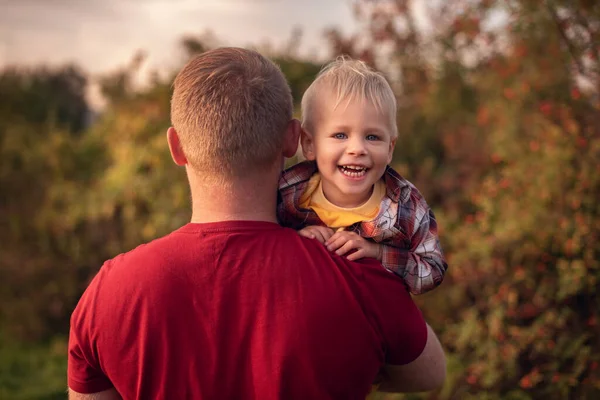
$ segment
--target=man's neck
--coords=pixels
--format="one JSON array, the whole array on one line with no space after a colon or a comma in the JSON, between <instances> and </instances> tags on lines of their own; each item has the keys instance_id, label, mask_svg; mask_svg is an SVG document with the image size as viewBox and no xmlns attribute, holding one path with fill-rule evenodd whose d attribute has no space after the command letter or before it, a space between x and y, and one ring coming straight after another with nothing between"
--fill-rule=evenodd
<instances>
[{"instance_id":1,"label":"man's neck","mask_svg":"<svg viewBox=\"0 0 600 400\"><path fill-rule=\"evenodd\" d=\"M277 175L272 173L260 174L254 177L248 175L242 179L231 179L226 184L210 183L204 181L192 172L188 171L192 195L192 223L202 223L241 220L241 221L256 221L277 222L276 213L277 189Z\"/></svg>"}]
</instances>

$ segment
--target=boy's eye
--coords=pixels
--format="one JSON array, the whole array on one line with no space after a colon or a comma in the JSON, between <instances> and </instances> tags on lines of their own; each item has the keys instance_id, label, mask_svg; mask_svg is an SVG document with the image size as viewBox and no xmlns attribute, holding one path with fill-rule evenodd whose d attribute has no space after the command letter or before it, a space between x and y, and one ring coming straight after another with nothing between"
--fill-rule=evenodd
<instances>
[{"instance_id":1,"label":"boy's eye","mask_svg":"<svg viewBox=\"0 0 600 400\"><path fill-rule=\"evenodd\" d=\"M366 140L370 141L374 141L379 140L379 137L378 136L373 134L370 134L366 136Z\"/></svg>"},{"instance_id":2,"label":"boy's eye","mask_svg":"<svg viewBox=\"0 0 600 400\"><path fill-rule=\"evenodd\" d=\"M344 133L340 132L333 134L333 138L340 139L344 139L348 136Z\"/></svg>"}]
</instances>

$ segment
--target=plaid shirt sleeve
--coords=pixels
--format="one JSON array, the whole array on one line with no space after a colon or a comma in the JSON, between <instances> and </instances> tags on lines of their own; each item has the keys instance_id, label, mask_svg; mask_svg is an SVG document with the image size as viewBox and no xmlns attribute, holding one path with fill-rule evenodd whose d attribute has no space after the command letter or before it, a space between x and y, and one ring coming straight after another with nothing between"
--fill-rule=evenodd
<instances>
[{"instance_id":1,"label":"plaid shirt sleeve","mask_svg":"<svg viewBox=\"0 0 600 400\"><path fill-rule=\"evenodd\" d=\"M283 172L280 178L277 207L277 215L278 221L282 226L298 230L310 225L324 225L314 211L310 209L303 209L299 207L299 201L306 188L311 177L317 170L315 162L306 161L295 165Z\"/></svg>"},{"instance_id":2,"label":"plaid shirt sleeve","mask_svg":"<svg viewBox=\"0 0 600 400\"><path fill-rule=\"evenodd\" d=\"M386 268L403 278L412 294L420 294L425 293L440 285L447 269L447 264L444 258L437 231L437 223L433 212L428 208L416 213L423 215L414 225L411 237L396 236L382 243L384 246L383 250L382 263Z\"/></svg>"},{"instance_id":3,"label":"plaid shirt sleeve","mask_svg":"<svg viewBox=\"0 0 600 400\"><path fill-rule=\"evenodd\" d=\"M387 195L382 202L378 216L374 220L361 222L355 229L361 235L383 245L382 263L385 268L401 277L406 283L412 294L421 294L429 291L440 285L448 267L444 258L438 235L438 230L436 218L423 197L416 187L388 166L384 179L387 186Z\"/></svg>"}]
</instances>

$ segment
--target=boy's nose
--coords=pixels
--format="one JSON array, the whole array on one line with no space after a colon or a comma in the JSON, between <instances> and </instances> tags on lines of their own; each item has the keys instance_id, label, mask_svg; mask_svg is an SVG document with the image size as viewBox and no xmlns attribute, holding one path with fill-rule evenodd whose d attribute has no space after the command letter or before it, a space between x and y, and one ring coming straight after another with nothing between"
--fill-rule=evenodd
<instances>
[{"instance_id":1,"label":"boy's nose","mask_svg":"<svg viewBox=\"0 0 600 400\"><path fill-rule=\"evenodd\" d=\"M362 140L356 139L357 140L353 140L349 141L347 150L348 154L355 155L362 155L366 154L366 148L364 143Z\"/></svg>"}]
</instances>

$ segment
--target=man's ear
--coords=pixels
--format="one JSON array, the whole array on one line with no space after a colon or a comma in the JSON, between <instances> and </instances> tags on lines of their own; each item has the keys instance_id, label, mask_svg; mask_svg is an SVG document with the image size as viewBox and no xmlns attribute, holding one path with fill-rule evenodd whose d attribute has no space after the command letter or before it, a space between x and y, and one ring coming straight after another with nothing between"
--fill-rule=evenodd
<instances>
[{"instance_id":1,"label":"man's ear","mask_svg":"<svg viewBox=\"0 0 600 400\"><path fill-rule=\"evenodd\" d=\"M313 161L316 159L314 147L314 142L313 135L309 132L303 128L301 130L301 145L304 157L308 160Z\"/></svg>"},{"instance_id":2,"label":"man's ear","mask_svg":"<svg viewBox=\"0 0 600 400\"><path fill-rule=\"evenodd\" d=\"M289 158L293 157L296 153L298 148L300 132L300 123L297 119L293 119L288 122L284 138L283 147L283 153L284 157Z\"/></svg>"},{"instance_id":3,"label":"man's ear","mask_svg":"<svg viewBox=\"0 0 600 400\"><path fill-rule=\"evenodd\" d=\"M389 147L388 160L388 162L386 163L390 164L393 158L393 155L397 139L397 137L391 139Z\"/></svg>"},{"instance_id":4,"label":"man's ear","mask_svg":"<svg viewBox=\"0 0 600 400\"><path fill-rule=\"evenodd\" d=\"M171 155L174 162L179 166L183 166L188 163L187 159L181 147L181 144L178 135L176 131L173 127L169 127L167 131L167 139Z\"/></svg>"}]
</instances>

